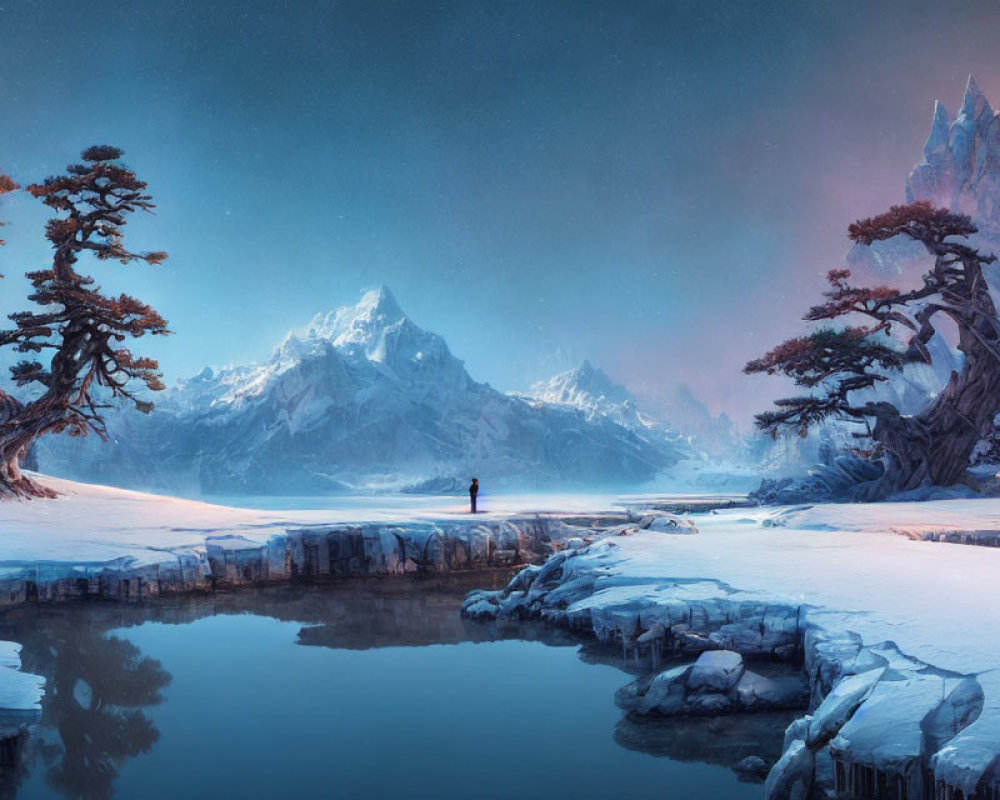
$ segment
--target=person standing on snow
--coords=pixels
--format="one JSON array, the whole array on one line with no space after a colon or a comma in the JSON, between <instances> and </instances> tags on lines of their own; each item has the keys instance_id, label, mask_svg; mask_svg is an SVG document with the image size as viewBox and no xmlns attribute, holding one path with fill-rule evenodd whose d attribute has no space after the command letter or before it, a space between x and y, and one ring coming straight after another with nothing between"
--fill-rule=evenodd
<instances>
[{"instance_id":1,"label":"person standing on snow","mask_svg":"<svg viewBox=\"0 0 1000 800\"><path fill-rule=\"evenodd\" d=\"M471 508L471 514L477 514L477 499L479 488L478 479L473 476L469 489Z\"/></svg>"}]
</instances>

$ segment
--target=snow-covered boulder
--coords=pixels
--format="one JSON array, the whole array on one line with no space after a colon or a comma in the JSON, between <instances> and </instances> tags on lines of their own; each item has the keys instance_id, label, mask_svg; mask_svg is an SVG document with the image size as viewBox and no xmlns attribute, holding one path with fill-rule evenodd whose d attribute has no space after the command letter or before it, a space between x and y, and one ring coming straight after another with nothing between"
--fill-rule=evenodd
<instances>
[{"instance_id":1,"label":"snow-covered boulder","mask_svg":"<svg viewBox=\"0 0 1000 800\"><path fill-rule=\"evenodd\" d=\"M639 679L625 686L616 693L616 702L621 708L643 714L678 715L712 715L729 712L745 712L775 709L803 708L808 698L808 686L803 676L789 676L775 679L762 676L746 669L741 655L730 651L706 651L691 665L671 668Z\"/></svg>"},{"instance_id":2,"label":"snow-covered boulder","mask_svg":"<svg viewBox=\"0 0 1000 800\"><path fill-rule=\"evenodd\" d=\"M685 713L686 706L685 697L688 690L687 679L693 667L687 665L666 670L657 674L628 684L616 692L615 699L616 704L623 709L636 711L643 714L655 713L665 715Z\"/></svg>"},{"instance_id":3,"label":"snow-covered boulder","mask_svg":"<svg viewBox=\"0 0 1000 800\"><path fill-rule=\"evenodd\" d=\"M830 753L844 776L847 787L853 784L851 778L858 769L883 776L886 780L906 787L908 797L919 797L923 780L924 731L921 722L940 705L948 689L948 680L937 675L914 673L902 680L884 679L877 683L862 704L842 727L830 743Z\"/></svg>"},{"instance_id":4,"label":"snow-covered boulder","mask_svg":"<svg viewBox=\"0 0 1000 800\"><path fill-rule=\"evenodd\" d=\"M1000 761L1000 671L991 671L978 675L976 679L984 693L983 707L978 717L935 753L931 759L931 764L936 780L954 789L961 789L966 797L975 793L982 783L988 783L990 789L1000 788L1000 774L994 775L990 773L991 768Z\"/></svg>"},{"instance_id":5,"label":"snow-covered boulder","mask_svg":"<svg viewBox=\"0 0 1000 800\"><path fill-rule=\"evenodd\" d=\"M735 688L738 707L749 709L770 709L803 708L808 699L808 685L802 677L792 676L773 678L760 675L750 670L745 670Z\"/></svg>"},{"instance_id":6,"label":"snow-covered boulder","mask_svg":"<svg viewBox=\"0 0 1000 800\"><path fill-rule=\"evenodd\" d=\"M813 713L809 726L807 743L814 748L824 744L838 732L872 691L884 673L884 667L855 675L850 675L840 680L819 706Z\"/></svg>"},{"instance_id":7,"label":"snow-covered boulder","mask_svg":"<svg viewBox=\"0 0 1000 800\"><path fill-rule=\"evenodd\" d=\"M741 654L730 651L720 650L703 652L694 664L687 682L690 689L694 691L712 691L727 692L737 685L745 670Z\"/></svg>"}]
</instances>

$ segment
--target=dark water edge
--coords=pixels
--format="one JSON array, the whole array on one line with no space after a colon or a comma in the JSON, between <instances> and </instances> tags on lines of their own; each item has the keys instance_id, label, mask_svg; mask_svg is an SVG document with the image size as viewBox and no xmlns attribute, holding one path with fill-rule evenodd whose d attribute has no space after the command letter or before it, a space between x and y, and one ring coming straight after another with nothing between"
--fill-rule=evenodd
<instances>
[{"instance_id":1,"label":"dark water edge","mask_svg":"<svg viewBox=\"0 0 1000 800\"><path fill-rule=\"evenodd\" d=\"M145 606L95 602L19 608L0 617L0 637L22 642L24 669L47 676L48 688L41 725L32 738L22 770L3 776L0 797L22 799L355 797L516 798L587 797L761 799L762 787L738 782L728 767L748 754L768 756L779 752L783 729L793 715L647 722L626 717L613 705L613 692L631 678L616 647L610 650L539 623L487 624L463 620L457 610L468 589L504 585L508 574L484 573L427 578L356 580L318 586L291 586L178 598Z\"/></svg>"}]
</instances>

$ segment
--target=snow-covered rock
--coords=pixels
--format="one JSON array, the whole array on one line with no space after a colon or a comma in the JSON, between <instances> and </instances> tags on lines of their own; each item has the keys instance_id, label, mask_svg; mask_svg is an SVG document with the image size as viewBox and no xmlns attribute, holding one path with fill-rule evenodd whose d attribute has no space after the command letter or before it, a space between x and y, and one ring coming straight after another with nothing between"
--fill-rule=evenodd
<instances>
[{"instance_id":1,"label":"snow-covered rock","mask_svg":"<svg viewBox=\"0 0 1000 800\"><path fill-rule=\"evenodd\" d=\"M387 288L365 294L359 305L317 316L304 332L290 333L265 363L204 371L153 398L158 408L148 417L128 409L108 414L109 443L88 438L44 437L37 450L44 471L76 479L96 480L120 486L192 494L303 494L335 491L349 486L395 488L443 481L462 492L472 474L482 478L484 489L515 486L534 490L561 487L627 486L647 481L685 455L684 443L667 437L641 436L612 416L589 413L573 405L508 396L472 379L441 337L418 326L403 312Z\"/></svg>"},{"instance_id":2,"label":"snow-covered rock","mask_svg":"<svg viewBox=\"0 0 1000 800\"><path fill-rule=\"evenodd\" d=\"M735 687L744 673L744 668L742 656L736 652L724 650L703 652L694 665L687 681L689 688L696 691L701 690L727 691Z\"/></svg>"},{"instance_id":3,"label":"snow-covered rock","mask_svg":"<svg viewBox=\"0 0 1000 800\"><path fill-rule=\"evenodd\" d=\"M640 521L638 527L646 530L677 534L697 534L699 529L691 519L679 515L660 512L646 516Z\"/></svg>"},{"instance_id":4,"label":"snow-covered rock","mask_svg":"<svg viewBox=\"0 0 1000 800\"><path fill-rule=\"evenodd\" d=\"M748 710L775 709L793 709L802 707L808 695L808 687L803 678L791 676L773 678L764 676L747 669L741 677L735 688L737 707Z\"/></svg>"},{"instance_id":5,"label":"snow-covered rock","mask_svg":"<svg viewBox=\"0 0 1000 800\"><path fill-rule=\"evenodd\" d=\"M693 664L669 669L636 680L619 690L615 697L616 703L624 709L642 714L675 715L715 715L721 713L803 708L808 698L808 686L803 676L766 677L747 669L740 653L724 650L704 651ZM641 635L637 641L643 643Z\"/></svg>"},{"instance_id":6,"label":"snow-covered rock","mask_svg":"<svg viewBox=\"0 0 1000 800\"><path fill-rule=\"evenodd\" d=\"M849 675L838 681L816 710L812 713L808 729L806 742L813 748L824 744L836 735L873 690L883 676L885 669L873 669L860 674Z\"/></svg>"}]
</instances>

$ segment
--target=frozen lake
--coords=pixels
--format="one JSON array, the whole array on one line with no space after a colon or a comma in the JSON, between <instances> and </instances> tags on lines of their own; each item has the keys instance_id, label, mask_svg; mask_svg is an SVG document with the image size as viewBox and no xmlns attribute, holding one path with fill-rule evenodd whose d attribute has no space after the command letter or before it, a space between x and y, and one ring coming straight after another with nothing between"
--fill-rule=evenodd
<instances>
[{"instance_id":1,"label":"frozen lake","mask_svg":"<svg viewBox=\"0 0 1000 800\"><path fill-rule=\"evenodd\" d=\"M504 798L697 797L707 800L760 800L762 787L738 782L726 766L762 745L759 731L734 730L728 745L726 723L708 722L646 727L629 722L613 704L612 693L631 678L626 672L559 633L532 628L504 629L459 619L458 608L466 589L492 580L481 575L477 580L359 582L182 599L148 608L91 604L21 609L0 620L3 634L24 643L24 668L46 675L50 689L16 797L28 800L47 798L186 798L365 797ZM780 747L782 721L772 725L771 748ZM536 640L504 638L516 633Z\"/></svg>"}]
</instances>

